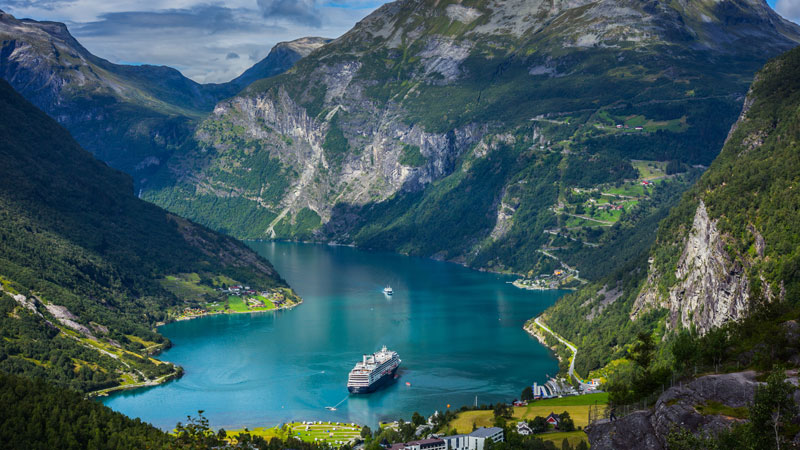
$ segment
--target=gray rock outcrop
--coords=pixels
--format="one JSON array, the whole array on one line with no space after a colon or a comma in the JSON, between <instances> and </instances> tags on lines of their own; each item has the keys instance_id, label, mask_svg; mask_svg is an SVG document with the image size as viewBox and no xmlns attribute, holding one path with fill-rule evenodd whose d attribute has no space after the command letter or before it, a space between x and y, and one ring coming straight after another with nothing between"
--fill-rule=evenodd
<instances>
[{"instance_id":1,"label":"gray rock outcrop","mask_svg":"<svg viewBox=\"0 0 800 450\"><path fill-rule=\"evenodd\" d=\"M723 405L731 410L747 407L753 400L758 383L755 379L757 373L750 371L727 374L704 376L684 385L672 387L664 392L657 401L653 409L633 412L615 421L604 420L586 427L592 450L665 450L667 436L675 429L687 429L694 433L716 434L743 419L719 414L704 413L699 409L711 403Z\"/></svg>"}]
</instances>

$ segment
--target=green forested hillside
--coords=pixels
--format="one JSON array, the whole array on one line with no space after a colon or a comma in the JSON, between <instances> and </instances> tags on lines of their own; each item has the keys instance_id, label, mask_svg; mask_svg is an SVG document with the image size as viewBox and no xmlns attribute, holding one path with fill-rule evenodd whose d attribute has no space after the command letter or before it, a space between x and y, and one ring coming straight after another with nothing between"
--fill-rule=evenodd
<instances>
[{"instance_id":1,"label":"green forested hillside","mask_svg":"<svg viewBox=\"0 0 800 450\"><path fill-rule=\"evenodd\" d=\"M0 276L0 370L38 375L82 391L151 380L176 372L176 368L147 356L170 344L153 330L155 324L198 299L179 297L180 291L168 291L161 285L168 275L197 273L201 285L248 284L259 290L288 288L269 263L238 242L173 215L134 196L131 177L112 169L79 147L66 130L15 92L6 81L0 81Z\"/></svg>"},{"instance_id":2,"label":"green forested hillside","mask_svg":"<svg viewBox=\"0 0 800 450\"><path fill-rule=\"evenodd\" d=\"M639 332L655 333L656 337L688 328L705 332L729 321L754 316L738 333L750 338L729 342L751 358L767 350L760 347L764 342L782 335L774 324L797 318L797 307L800 297L800 147L800 49L794 49L770 61L755 77L741 117L732 130L720 154L694 187L688 191L660 224L656 241L649 253L650 264L643 258L583 289L562 299L545 313L547 323L581 348L575 367L582 375L625 355ZM770 360L790 345L783 342L773 344L765 359ZM687 248L687 241L699 232L703 237ZM699 213L701 202L707 211L708 221ZM729 286L745 286L740 293ZM719 314L710 317L708 312L718 310ZM602 306L602 314L591 314ZM631 320L636 307L640 312Z\"/></svg>"},{"instance_id":3,"label":"green forested hillside","mask_svg":"<svg viewBox=\"0 0 800 450\"><path fill-rule=\"evenodd\" d=\"M84 399L81 394L62 388L57 388L40 380L34 381L22 377L0 373L0 447L10 449L44 450L49 449L121 449L139 450L167 448L173 440L170 436L154 427L137 419L132 419L98 403Z\"/></svg>"},{"instance_id":4,"label":"green forested hillside","mask_svg":"<svg viewBox=\"0 0 800 450\"><path fill-rule=\"evenodd\" d=\"M615 264L596 264L612 256L626 262L652 245L656 224L702 169L714 159L738 113L753 74L771 57L799 43L800 29L758 1L643 2L623 0L562 2L473 0L463 1L402 0L385 4L340 37L302 59L287 73L255 82L234 98L220 103L195 132L198 148L182 148L168 166L175 178L162 177L142 193L143 197L209 227L247 238L314 239L456 261L477 268L535 275L551 273L565 262L593 282L608 274Z\"/></svg>"}]
</instances>

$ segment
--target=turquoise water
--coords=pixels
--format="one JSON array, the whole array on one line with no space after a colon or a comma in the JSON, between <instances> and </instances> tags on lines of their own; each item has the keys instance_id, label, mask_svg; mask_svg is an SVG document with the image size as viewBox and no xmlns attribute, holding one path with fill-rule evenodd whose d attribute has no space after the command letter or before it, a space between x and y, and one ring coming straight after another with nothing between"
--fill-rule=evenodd
<instances>
[{"instance_id":1,"label":"turquoise water","mask_svg":"<svg viewBox=\"0 0 800 450\"><path fill-rule=\"evenodd\" d=\"M214 427L275 425L290 420L332 420L373 424L382 419L409 418L413 410L427 415L450 404L455 408L465 404L493 402L517 398L523 387L557 372L557 360L522 329L523 323L553 303L562 293L520 290L507 283L514 278L470 270L458 265L385 253L372 253L345 247L283 243L251 243L252 247L269 260L305 301L293 310L210 317L169 324L159 330L175 344L159 357L185 367L183 378L155 387L121 393L102 399L105 404L132 417L138 417L166 430L202 408ZM403 361L398 382L381 391L364 396L347 396L346 383L348 372L364 353L376 352L383 344L398 352ZM391 298L381 292L387 282L395 289ZM324 408L339 404L335 412Z\"/></svg>"}]
</instances>

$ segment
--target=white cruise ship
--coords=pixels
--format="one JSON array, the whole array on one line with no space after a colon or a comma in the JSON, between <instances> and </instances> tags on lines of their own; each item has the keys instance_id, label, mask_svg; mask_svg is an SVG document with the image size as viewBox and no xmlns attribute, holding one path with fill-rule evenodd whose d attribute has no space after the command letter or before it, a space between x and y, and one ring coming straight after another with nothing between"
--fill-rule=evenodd
<instances>
[{"instance_id":1,"label":"white cruise ship","mask_svg":"<svg viewBox=\"0 0 800 450\"><path fill-rule=\"evenodd\" d=\"M384 345L381 350L371 355L363 355L362 361L358 362L350 372L347 385L349 392L358 394L373 392L392 382L401 362L398 356L397 352L388 350Z\"/></svg>"}]
</instances>

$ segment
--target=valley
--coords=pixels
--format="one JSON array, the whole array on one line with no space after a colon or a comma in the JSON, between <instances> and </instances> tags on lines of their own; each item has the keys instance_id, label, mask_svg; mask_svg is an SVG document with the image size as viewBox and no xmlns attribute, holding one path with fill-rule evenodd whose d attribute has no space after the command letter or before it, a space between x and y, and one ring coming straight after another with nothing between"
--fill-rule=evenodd
<instances>
[{"instance_id":1,"label":"valley","mask_svg":"<svg viewBox=\"0 0 800 450\"><path fill-rule=\"evenodd\" d=\"M0 11L0 395L0 440L22 448L206 448L417 450L423 446L461 450L605 450L777 449L800 445L797 380L800 363L800 230L798 224L800 28L760 0L574 0L399 0L379 5L337 38L304 37L276 44L269 52L247 43L251 67L230 81L199 84L168 65L118 64L93 54L71 35L122 18L159 21L168 35L208 21L209 46L226 23L237 23L242 35L303 21L306 31L321 31L344 15L317 16L321 9L351 11L350 5L309 2L289 11L271 1L236 9L199 5L100 14L95 22L41 20ZM396 382L370 395L348 395L348 371L359 357L386 344L404 359ZM245 56L219 53L216 64ZM44 403L60 405L44 415Z\"/></svg>"}]
</instances>

